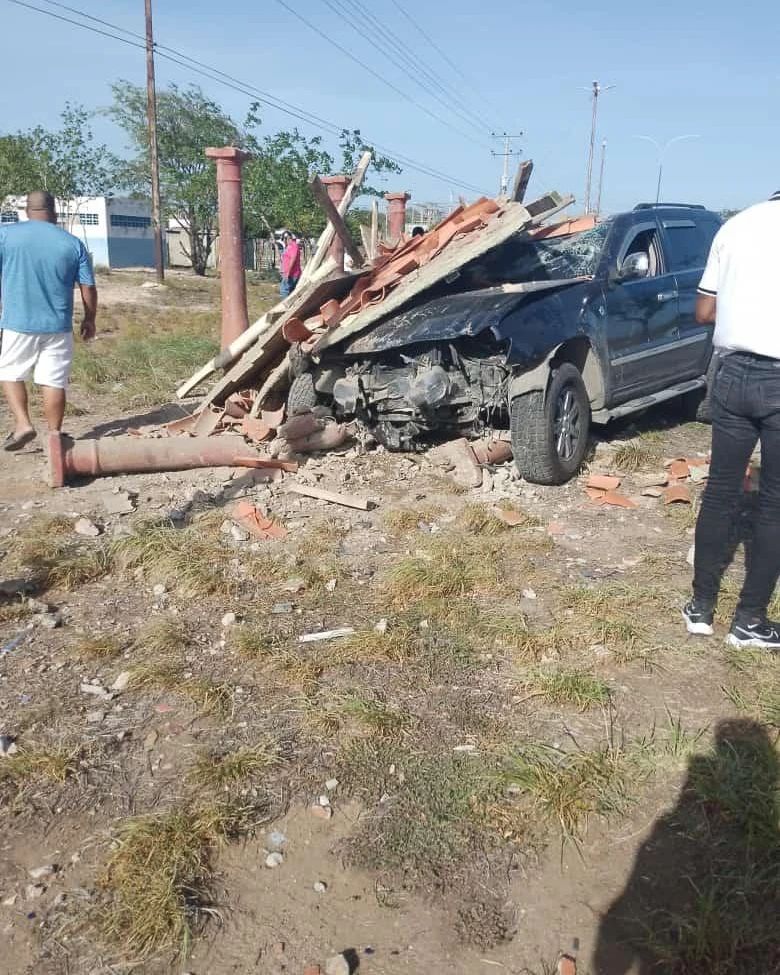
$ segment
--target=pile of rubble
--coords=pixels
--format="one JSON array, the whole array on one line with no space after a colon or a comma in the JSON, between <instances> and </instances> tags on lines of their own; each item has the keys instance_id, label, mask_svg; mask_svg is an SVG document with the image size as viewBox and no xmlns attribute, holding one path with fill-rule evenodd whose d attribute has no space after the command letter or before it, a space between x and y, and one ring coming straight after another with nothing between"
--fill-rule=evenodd
<instances>
[{"instance_id":1,"label":"pile of rubble","mask_svg":"<svg viewBox=\"0 0 780 975\"><path fill-rule=\"evenodd\" d=\"M102 441L51 444L53 486L64 484L70 476L182 469L212 465L284 467L304 454L335 448L362 435L358 424L339 424L326 410L308 405L298 408L287 396L300 357L317 357L322 350L351 335L369 330L395 313L421 302L435 287L453 279L466 264L490 252L518 234L540 237L569 234L581 221L549 221L574 200L552 192L530 203L521 202L532 164L523 163L513 199L484 197L467 206L464 201L448 216L425 234L408 238L402 233L390 242L379 242L375 221L370 233L364 234L365 256L355 248L343 219L350 204L358 196L371 156L364 154L338 207L324 200L329 221L294 293L282 300L177 389L178 398L187 397L215 373L224 372L190 414L163 427L134 431L136 440L175 438L175 445L149 444L145 449L116 442L133 438L114 438L105 450ZM507 443L482 445L475 453L465 440L450 459L454 465L468 470L462 478L470 486L480 484L479 466L498 451L502 460L512 456ZM343 271L344 249L362 262L358 270ZM219 448L205 440L224 433L231 442ZM314 176L312 188L318 200L325 192L320 180ZM223 276L223 309L228 284Z\"/></svg>"}]
</instances>

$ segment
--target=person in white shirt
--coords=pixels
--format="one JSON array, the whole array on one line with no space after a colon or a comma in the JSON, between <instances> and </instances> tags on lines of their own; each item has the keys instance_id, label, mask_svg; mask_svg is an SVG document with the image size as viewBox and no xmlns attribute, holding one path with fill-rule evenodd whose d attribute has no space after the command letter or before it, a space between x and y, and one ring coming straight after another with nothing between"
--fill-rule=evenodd
<instances>
[{"instance_id":1,"label":"person in white shirt","mask_svg":"<svg viewBox=\"0 0 780 975\"><path fill-rule=\"evenodd\" d=\"M780 285L780 190L770 200L742 211L721 227L714 239L697 295L696 318L700 324L715 324L713 343L719 362L712 389L712 453L710 474L696 528L693 598L682 611L690 634L712 635L714 611L723 574L736 546L741 498L746 470L757 443L761 443L761 468L757 518L746 554L746 577L727 641L732 645L780 650L780 624L767 620L767 609L780 573Z\"/></svg>"}]
</instances>

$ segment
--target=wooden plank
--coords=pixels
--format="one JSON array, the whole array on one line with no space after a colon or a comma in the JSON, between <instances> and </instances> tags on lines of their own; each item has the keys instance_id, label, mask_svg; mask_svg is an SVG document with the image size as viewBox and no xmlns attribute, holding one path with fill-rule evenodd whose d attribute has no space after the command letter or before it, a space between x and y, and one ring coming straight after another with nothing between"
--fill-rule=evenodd
<instances>
[{"instance_id":1,"label":"wooden plank","mask_svg":"<svg viewBox=\"0 0 780 975\"><path fill-rule=\"evenodd\" d=\"M371 152L365 152L361 158L356 169L351 182L347 189L344 197L337 209L341 218L345 215L354 199L358 195L367 171L371 163L372 157ZM329 224L320 236L315 252L304 268L301 281L307 280L317 269L325 258L335 235L333 227Z\"/></svg>"},{"instance_id":2,"label":"wooden plank","mask_svg":"<svg viewBox=\"0 0 780 975\"><path fill-rule=\"evenodd\" d=\"M371 247L369 255L369 259L372 261L376 260L378 253L379 229L379 206L378 201L375 197L372 201L371 216L371 227L370 231Z\"/></svg>"},{"instance_id":3,"label":"wooden plank","mask_svg":"<svg viewBox=\"0 0 780 975\"><path fill-rule=\"evenodd\" d=\"M370 229L361 223L360 228L361 237L367 260L369 261L373 260L371 253L371 238Z\"/></svg>"},{"instance_id":4,"label":"wooden plank","mask_svg":"<svg viewBox=\"0 0 780 975\"><path fill-rule=\"evenodd\" d=\"M513 190L510 199L515 202L522 203L525 197L529 181L533 171L534 165L533 160L524 160L519 164L513 187Z\"/></svg>"},{"instance_id":5,"label":"wooden plank","mask_svg":"<svg viewBox=\"0 0 780 975\"><path fill-rule=\"evenodd\" d=\"M178 398L183 398L213 373L230 365L247 349L257 341L266 331L270 331L281 317L300 307L303 300L302 296L303 290L298 287L292 294L278 303L231 343L228 347L213 358L177 389L176 394ZM329 258L311 278L312 284L318 284L332 273L336 267L336 262Z\"/></svg>"},{"instance_id":6,"label":"wooden plank","mask_svg":"<svg viewBox=\"0 0 780 975\"><path fill-rule=\"evenodd\" d=\"M290 485L289 491L306 497L317 499L344 506L365 511L370 510L370 502L366 499L353 495L339 494L315 487L302 484L295 483Z\"/></svg>"},{"instance_id":7,"label":"wooden plank","mask_svg":"<svg viewBox=\"0 0 780 975\"><path fill-rule=\"evenodd\" d=\"M573 197L563 197L555 192L543 198L555 204L550 208L532 217L527 208L517 203L508 203L502 217L494 219L483 231L452 242L434 259L406 276L382 303L368 307L344 320L340 325L324 334L312 350L315 355L322 350L342 341L395 312L408 302L456 272L467 263L494 249L525 228L548 217L573 202Z\"/></svg>"},{"instance_id":8,"label":"wooden plank","mask_svg":"<svg viewBox=\"0 0 780 975\"><path fill-rule=\"evenodd\" d=\"M324 185L317 174L313 174L309 182L309 186L316 201L324 211L337 236L343 245L346 252L352 260L355 268L361 267L363 263L363 257L353 240L351 234L342 217L330 198Z\"/></svg>"}]
</instances>

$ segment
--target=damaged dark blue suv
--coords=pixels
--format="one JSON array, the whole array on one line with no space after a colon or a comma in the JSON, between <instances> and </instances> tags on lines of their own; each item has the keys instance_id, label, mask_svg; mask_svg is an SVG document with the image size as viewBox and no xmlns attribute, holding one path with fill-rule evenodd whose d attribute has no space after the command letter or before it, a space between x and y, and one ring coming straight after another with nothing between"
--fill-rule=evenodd
<instances>
[{"instance_id":1,"label":"damaged dark blue suv","mask_svg":"<svg viewBox=\"0 0 780 975\"><path fill-rule=\"evenodd\" d=\"M290 396L326 403L340 419L359 418L389 449L412 450L448 436L482 436L486 431L510 428L516 465L526 480L544 484L564 483L576 473L586 453L590 423L603 423L680 395L703 400L712 353L711 328L695 323L695 293L720 217L698 205L643 204L568 235L534 238L520 234L462 269L424 302L387 318L364 333L325 350L321 361L295 380Z\"/></svg>"}]
</instances>

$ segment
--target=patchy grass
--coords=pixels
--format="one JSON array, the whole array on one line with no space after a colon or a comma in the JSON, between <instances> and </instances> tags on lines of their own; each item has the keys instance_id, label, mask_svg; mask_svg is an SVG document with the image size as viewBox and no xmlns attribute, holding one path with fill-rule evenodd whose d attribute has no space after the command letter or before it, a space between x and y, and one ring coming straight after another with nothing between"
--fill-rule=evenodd
<instances>
[{"instance_id":1,"label":"patchy grass","mask_svg":"<svg viewBox=\"0 0 780 975\"><path fill-rule=\"evenodd\" d=\"M739 649L728 647L726 651L726 659L734 678L734 682L721 688L737 710L766 724L780 729L780 659L775 655L756 649Z\"/></svg>"},{"instance_id":2,"label":"patchy grass","mask_svg":"<svg viewBox=\"0 0 780 975\"><path fill-rule=\"evenodd\" d=\"M488 793L494 786L482 762L466 756L401 750L395 740L372 737L352 741L340 750L338 776L346 793L361 798L370 812L359 821L357 831L347 842L346 853L349 861L365 869L398 871L410 880L433 880L459 864L474 842L479 819L478 798Z\"/></svg>"},{"instance_id":3,"label":"patchy grass","mask_svg":"<svg viewBox=\"0 0 780 975\"><path fill-rule=\"evenodd\" d=\"M356 632L354 636L336 642L327 649L327 661L330 666L343 666L349 664L380 662L402 663L414 658L422 639L419 625L407 619L389 622L386 632L381 633L373 629Z\"/></svg>"},{"instance_id":4,"label":"patchy grass","mask_svg":"<svg viewBox=\"0 0 780 975\"><path fill-rule=\"evenodd\" d=\"M581 670L567 670L561 669L552 671L538 670L522 676L520 680L522 686L533 694L541 697L550 704L571 705L582 711L595 707L605 707L611 700L611 690L609 684L593 675Z\"/></svg>"},{"instance_id":5,"label":"patchy grass","mask_svg":"<svg viewBox=\"0 0 780 975\"><path fill-rule=\"evenodd\" d=\"M421 524L428 524L436 520L442 513L441 507L437 505L423 505L414 509L396 509L386 512L382 519L383 526L391 533L395 535L405 535L417 530Z\"/></svg>"},{"instance_id":6,"label":"patchy grass","mask_svg":"<svg viewBox=\"0 0 780 975\"><path fill-rule=\"evenodd\" d=\"M266 628L258 624L251 624L247 623L235 628L231 634L231 643L242 658L249 660L267 658L273 653L276 642Z\"/></svg>"},{"instance_id":7,"label":"patchy grass","mask_svg":"<svg viewBox=\"0 0 780 975\"><path fill-rule=\"evenodd\" d=\"M270 739L251 747L245 747L224 754L212 753L203 753L189 772L189 779L199 786L214 789L224 789L230 786L256 780L279 763L278 749Z\"/></svg>"},{"instance_id":8,"label":"patchy grass","mask_svg":"<svg viewBox=\"0 0 780 975\"><path fill-rule=\"evenodd\" d=\"M566 752L544 745L532 744L519 748L506 761L504 771L506 783L519 794L521 803L527 804L524 812L557 823L564 838L577 842L581 840L590 817L595 814L607 817L623 813L630 803L629 792L631 764L622 748L611 742L598 749Z\"/></svg>"},{"instance_id":9,"label":"patchy grass","mask_svg":"<svg viewBox=\"0 0 780 975\"><path fill-rule=\"evenodd\" d=\"M472 546L450 539L435 543L419 554L404 559L391 569L386 580L386 591L391 605L405 607L422 600L437 600L462 597L480 589L489 588L497 582L497 568L494 560L488 559L482 547Z\"/></svg>"},{"instance_id":10,"label":"patchy grass","mask_svg":"<svg viewBox=\"0 0 780 975\"><path fill-rule=\"evenodd\" d=\"M663 510L665 515L673 524L680 533L686 533L695 528L698 516L698 504L694 501L688 504L682 503L675 503L663 506Z\"/></svg>"},{"instance_id":11,"label":"patchy grass","mask_svg":"<svg viewBox=\"0 0 780 975\"><path fill-rule=\"evenodd\" d=\"M358 723L372 734L384 738L394 738L410 725L411 721L409 714L391 706L379 696L367 697L354 692L340 699L338 703L338 712L345 717Z\"/></svg>"},{"instance_id":12,"label":"patchy grass","mask_svg":"<svg viewBox=\"0 0 780 975\"><path fill-rule=\"evenodd\" d=\"M204 518L184 528L175 528L171 522L148 522L137 526L136 533L114 543L113 555L119 569L127 573L141 568L149 582L160 583L189 597L231 593L238 587L238 579L232 576L230 563L235 556L221 541L214 519Z\"/></svg>"},{"instance_id":13,"label":"patchy grass","mask_svg":"<svg viewBox=\"0 0 780 975\"><path fill-rule=\"evenodd\" d=\"M23 566L35 563L49 561L59 553L64 540L73 536L73 521L63 516L51 516L37 515L23 526L12 541L8 554L9 561L14 564Z\"/></svg>"},{"instance_id":14,"label":"patchy grass","mask_svg":"<svg viewBox=\"0 0 780 975\"><path fill-rule=\"evenodd\" d=\"M165 617L152 620L141 629L134 639L134 648L154 658L165 658L186 647L189 642L189 635L184 625L180 620L169 617Z\"/></svg>"},{"instance_id":15,"label":"patchy grass","mask_svg":"<svg viewBox=\"0 0 780 975\"><path fill-rule=\"evenodd\" d=\"M509 530L509 526L497 517L489 505L477 503L470 503L463 508L456 520L456 526L468 534L483 536L490 536L502 534Z\"/></svg>"},{"instance_id":16,"label":"patchy grass","mask_svg":"<svg viewBox=\"0 0 780 975\"><path fill-rule=\"evenodd\" d=\"M140 666L131 671L130 686L136 689L180 694L188 698L204 713L227 717L232 710L233 692L231 685L206 678L187 678L181 665L164 662L155 662Z\"/></svg>"},{"instance_id":17,"label":"patchy grass","mask_svg":"<svg viewBox=\"0 0 780 975\"><path fill-rule=\"evenodd\" d=\"M98 883L106 895L106 903L99 912L98 921L103 937L120 948L126 956L143 959L162 952L174 951L183 958L187 955L195 929L208 913L213 913L212 860L216 848L244 826L247 812L231 805L215 803L190 809L175 809L161 813L129 819L118 828L114 847Z\"/></svg>"},{"instance_id":18,"label":"patchy grass","mask_svg":"<svg viewBox=\"0 0 780 975\"><path fill-rule=\"evenodd\" d=\"M41 516L34 519L21 530L12 543L8 556L8 562L12 567L29 573L33 586L39 590L58 589L72 590L103 577L110 571L112 566L109 548L103 540L88 543L74 534L72 520L59 516Z\"/></svg>"}]
</instances>

